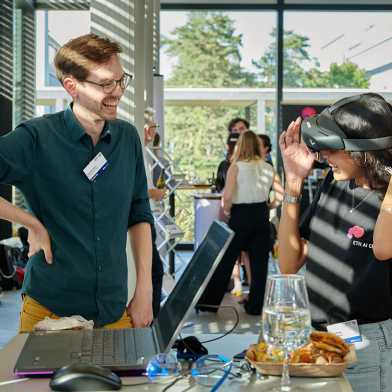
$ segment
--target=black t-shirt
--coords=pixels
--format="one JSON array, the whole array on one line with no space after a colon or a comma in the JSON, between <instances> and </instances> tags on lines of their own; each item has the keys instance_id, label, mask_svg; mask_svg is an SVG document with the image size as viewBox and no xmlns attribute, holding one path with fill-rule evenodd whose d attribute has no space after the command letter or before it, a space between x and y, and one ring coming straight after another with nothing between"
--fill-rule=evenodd
<instances>
[{"instance_id":1,"label":"black t-shirt","mask_svg":"<svg viewBox=\"0 0 392 392\"><path fill-rule=\"evenodd\" d=\"M221 192L225 186L227 173L228 169L230 166L230 161L226 159L222 161L221 161L218 167L216 178L216 182L215 183L217 192Z\"/></svg>"},{"instance_id":2,"label":"black t-shirt","mask_svg":"<svg viewBox=\"0 0 392 392\"><path fill-rule=\"evenodd\" d=\"M306 259L306 270L305 274L311 307L312 320L317 323L333 323L356 319L361 323L381 321L392 317L391 268L390 261L378 261L375 257L372 250L373 242L373 232L378 214L382 196L377 192L358 187L351 181L335 181L331 170L323 182L312 203L301 219L300 230L301 236L309 241L308 255Z\"/></svg>"}]
</instances>

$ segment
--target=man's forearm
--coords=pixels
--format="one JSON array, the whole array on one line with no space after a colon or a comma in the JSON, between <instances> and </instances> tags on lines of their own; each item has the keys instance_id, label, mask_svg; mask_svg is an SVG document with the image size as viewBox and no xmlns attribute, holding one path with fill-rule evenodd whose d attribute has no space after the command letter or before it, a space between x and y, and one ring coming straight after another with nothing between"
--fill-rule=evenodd
<instances>
[{"instance_id":1,"label":"man's forearm","mask_svg":"<svg viewBox=\"0 0 392 392\"><path fill-rule=\"evenodd\" d=\"M283 203L282 213L279 225L278 235L279 247L279 265L282 273L296 273L303 264L303 243L300 237L299 228L299 217L300 203L287 203ZM302 183L300 182L286 183L285 190L286 193L292 196L299 197L301 193Z\"/></svg>"},{"instance_id":2,"label":"man's forearm","mask_svg":"<svg viewBox=\"0 0 392 392\"><path fill-rule=\"evenodd\" d=\"M136 283L136 290L141 289L139 288L151 289L152 285L151 273L152 263L152 245L151 228L149 223L144 222L133 225L129 230L131 237L131 243L137 276Z\"/></svg>"},{"instance_id":3,"label":"man's forearm","mask_svg":"<svg viewBox=\"0 0 392 392\"><path fill-rule=\"evenodd\" d=\"M5 199L0 196L0 218L8 221L13 223L17 223L28 228L32 228L40 223L36 217L24 210L14 205Z\"/></svg>"}]
</instances>

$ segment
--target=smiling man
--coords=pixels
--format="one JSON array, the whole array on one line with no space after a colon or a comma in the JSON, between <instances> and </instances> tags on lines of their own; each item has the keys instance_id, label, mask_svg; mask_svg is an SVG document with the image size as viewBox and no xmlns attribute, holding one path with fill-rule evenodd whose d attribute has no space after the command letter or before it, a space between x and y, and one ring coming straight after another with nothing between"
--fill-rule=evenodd
<instances>
[{"instance_id":1,"label":"smiling man","mask_svg":"<svg viewBox=\"0 0 392 392\"><path fill-rule=\"evenodd\" d=\"M151 225L153 221L149 205L141 144L135 126L116 118L118 104L132 77L124 72L118 56L121 50L118 43L90 34L73 39L60 48L54 60L58 78L72 99L71 105L64 111L37 118L21 124L12 132L0 139L0 182L15 185L24 193L31 212L25 212L0 198L0 217L23 225L29 229L30 257L23 287L24 297L20 323L20 332L31 331L35 324L47 316L52 318L77 315L93 320L98 327L118 328L147 326L152 321L151 244ZM133 299L127 304L127 285L126 238L128 229L131 234L137 274L136 290Z\"/></svg>"}]
</instances>

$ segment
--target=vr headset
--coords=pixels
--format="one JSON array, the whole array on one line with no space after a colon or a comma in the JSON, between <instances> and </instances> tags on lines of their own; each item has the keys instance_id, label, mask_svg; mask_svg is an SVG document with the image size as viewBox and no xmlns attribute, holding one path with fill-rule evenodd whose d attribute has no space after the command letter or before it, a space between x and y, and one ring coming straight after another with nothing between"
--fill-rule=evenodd
<instances>
[{"instance_id":1,"label":"vr headset","mask_svg":"<svg viewBox=\"0 0 392 392\"><path fill-rule=\"evenodd\" d=\"M304 142L310 150L317 152L321 150L343 150L352 152L369 151L382 150L392 148L392 136L368 139L350 139L338 125L334 120L333 113L339 108L349 103L360 100L361 95L357 95L340 100L336 103L325 109L318 115L304 119L301 124L301 134Z\"/></svg>"}]
</instances>

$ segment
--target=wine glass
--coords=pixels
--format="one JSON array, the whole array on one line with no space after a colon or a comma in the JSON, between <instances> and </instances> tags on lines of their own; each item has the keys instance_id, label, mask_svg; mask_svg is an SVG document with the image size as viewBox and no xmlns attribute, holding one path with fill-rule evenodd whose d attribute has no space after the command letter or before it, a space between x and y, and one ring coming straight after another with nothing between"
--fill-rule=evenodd
<instances>
[{"instance_id":1,"label":"wine glass","mask_svg":"<svg viewBox=\"0 0 392 392\"><path fill-rule=\"evenodd\" d=\"M289 354L297 348L304 345L308 342L311 329L310 313L308 297L304 277L300 275L273 275L267 279L262 318L264 340L270 345L282 349L284 353L284 358L282 372L281 385L279 391L292 391L299 390L290 386L289 367L288 363L289 359Z\"/></svg>"}]
</instances>

